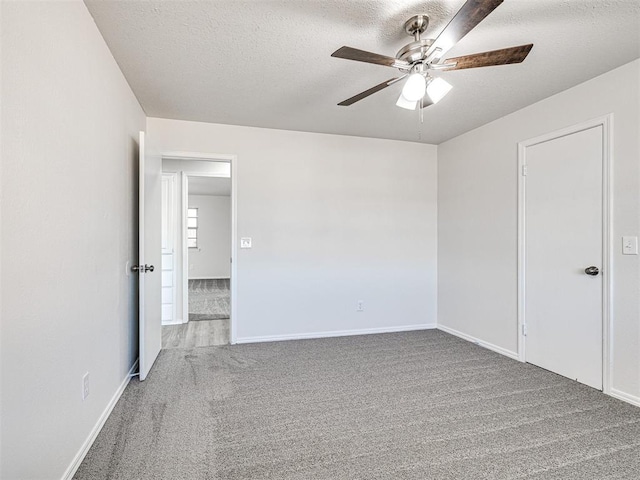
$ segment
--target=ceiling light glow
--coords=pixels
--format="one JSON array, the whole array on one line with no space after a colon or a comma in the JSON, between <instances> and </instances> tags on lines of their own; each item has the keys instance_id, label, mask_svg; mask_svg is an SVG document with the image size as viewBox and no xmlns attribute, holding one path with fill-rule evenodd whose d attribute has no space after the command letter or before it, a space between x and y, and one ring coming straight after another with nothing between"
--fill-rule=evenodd
<instances>
[{"instance_id":1,"label":"ceiling light glow","mask_svg":"<svg viewBox=\"0 0 640 480\"><path fill-rule=\"evenodd\" d=\"M410 101L405 98L403 94L401 94L398 99L396 103L397 106L408 110L415 110L415 109L417 105L418 101Z\"/></svg>"},{"instance_id":2,"label":"ceiling light glow","mask_svg":"<svg viewBox=\"0 0 640 480\"><path fill-rule=\"evenodd\" d=\"M414 73L410 75L405 84L402 91L402 95L407 101L412 102L416 102L420 100L424 95L427 87L425 78L422 74L418 73Z\"/></svg>"}]
</instances>

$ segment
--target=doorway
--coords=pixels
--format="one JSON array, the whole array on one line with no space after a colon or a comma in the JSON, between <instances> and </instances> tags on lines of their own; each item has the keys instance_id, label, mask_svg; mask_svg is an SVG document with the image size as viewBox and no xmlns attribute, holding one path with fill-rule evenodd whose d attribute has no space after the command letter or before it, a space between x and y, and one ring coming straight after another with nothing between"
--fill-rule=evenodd
<instances>
[{"instance_id":1,"label":"doorway","mask_svg":"<svg viewBox=\"0 0 640 480\"><path fill-rule=\"evenodd\" d=\"M608 378L608 340L609 224L608 219L609 119L605 117L519 144L519 353L520 359L602 391Z\"/></svg>"},{"instance_id":2,"label":"doorway","mask_svg":"<svg viewBox=\"0 0 640 480\"><path fill-rule=\"evenodd\" d=\"M167 187L168 197L176 199L173 203L163 199L163 203L173 214L163 212L163 222L173 223L165 228L163 223L163 235L173 236L173 242L163 240L163 261L165 258L164 245L174 245L170 261L163 262L163 312L176 312L174 321L163 321L162 332L162 348L187 348L233 344L233 317L234 278L232 265L233 247L235 235L235 198L233 188L231 159L181 157L164 155L162 160L163 174L166 178L175 178L174 182L167 181L166 185L175 185L173 195ZM172 304L170 309L165 302Z\"/></svg>"},{"instance_id":3,"label":"doorway","mask_svg":"<svg viewBox=\"0 0 640 480\"><path fill-rule=\"evenodd\" d=\"M188 322L194 326L191 331L199 333L193 341L199 344L220 345L229 344L231 245L231 184L230 177L187 175L187 266L187 294ZM192 322L202 322L197 324L198 328Z\"/></svg>"}]
</instances>

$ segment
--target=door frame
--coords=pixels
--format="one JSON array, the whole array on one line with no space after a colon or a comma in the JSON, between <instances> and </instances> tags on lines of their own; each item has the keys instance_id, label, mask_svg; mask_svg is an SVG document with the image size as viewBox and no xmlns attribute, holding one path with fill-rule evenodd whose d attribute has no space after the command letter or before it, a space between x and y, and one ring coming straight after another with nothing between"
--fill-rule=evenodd
<instances>
[{"instance_id":1,"label":"door frame","mask_svg":"<svg viewBox=\"0 0 640 480\"><path fill-rule=\"evenodd\" d=\"M161 155L162 159L179 160L189 160L219 162L225 162L230 164L231 176L231 271L230 286L231 294L230 317L230 344L235 344L237 336L237 230L237 154L220 154L196 152L175 152L166 152ZM218 175L202 173L187 174L183 170L181 180L181 197L182 209L180 209L180 222L179 231L185 240L187 232L187 209L188 205L187 176L195 176L214 177ZM186 290L188 286L188 248L186 242L182 241L182 272L183 322L186 323L188 316L188 304L184 301L187 297Z\"/></svg>"},{"instance_id":2,"label":"door frame","mask_svg":"<svg viewBox=\"0 0 640 480\"><path fill-rule=\"evenodd\" d=\"M613 155L613 113L607 115L588 120L584 122L547 133L518 143L518 159L517 168L518 182L517 186L518 194L518 220L517 311L518 359L522 362L526 362L526 322L525 313L526 291L525 277L526 271L525 261L526 245L525 237L526 229L525 209L526 205L526 149L532 146L600 126L603 132L602 153L603 164L602 169L602 263L602 351L603 355L602 368L603 393L611 394L611 335L613 315L611 309L612 263L612 190L611 186Z\"/></svg>"}]
</instances>

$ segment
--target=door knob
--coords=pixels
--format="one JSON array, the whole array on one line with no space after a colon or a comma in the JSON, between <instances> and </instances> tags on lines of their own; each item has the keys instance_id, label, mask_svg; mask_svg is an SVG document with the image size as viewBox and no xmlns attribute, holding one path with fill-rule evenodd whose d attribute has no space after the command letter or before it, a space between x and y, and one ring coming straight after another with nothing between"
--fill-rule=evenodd
<instances>
[{"instance_id":1,"label":"door knob","mask_svg":"<svg viewBox=\"0 0 640 480\"><path fill-rule=\"evenodd\" d=\"M585 274L592 276L597 276L599 273L599 271L598 267L594 266L590 266L584 269Z\"/></svg>"},{"instance_id":2,"label":"door knob","mask_svg":"<svg viewBox=\"0 0 640 480\"><path fill-rule=\"evenodd\" d=\"M138 273L144 273L148 271L153 272L154 270L154 266L145 264L146 265L133 265L131 268L132 271Z\"/></svg>"}]
</instances>

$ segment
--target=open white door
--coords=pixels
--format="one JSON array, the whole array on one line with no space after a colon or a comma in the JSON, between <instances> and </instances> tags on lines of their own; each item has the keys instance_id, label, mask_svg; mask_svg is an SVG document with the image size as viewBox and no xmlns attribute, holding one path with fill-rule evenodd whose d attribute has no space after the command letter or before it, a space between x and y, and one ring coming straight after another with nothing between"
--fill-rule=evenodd
<instances>
[{"instance_id":1,"label":"open white door","mask_svg":"<svg viewBox=\"0 0 640 480\"><path fill-rule=\"evenodd\" d=\"M145 155L145 133L140 131L139 144L139 265L134 267L139 273L139 362L140 380L144 380L148 375L161 348L161 214L161 189L162 167L161 158Z\"/></svg>"}]
</instances>

